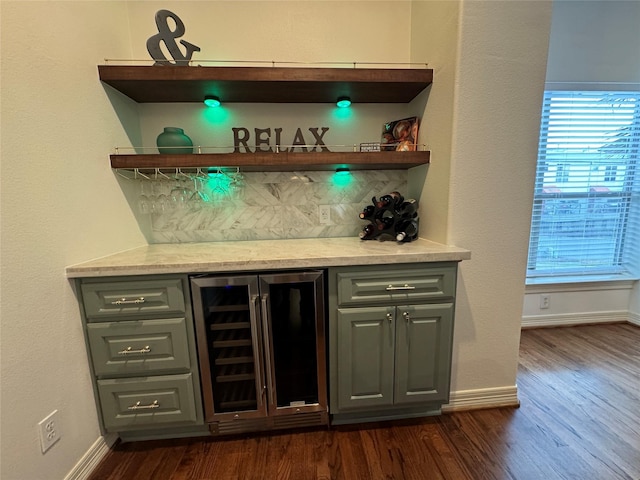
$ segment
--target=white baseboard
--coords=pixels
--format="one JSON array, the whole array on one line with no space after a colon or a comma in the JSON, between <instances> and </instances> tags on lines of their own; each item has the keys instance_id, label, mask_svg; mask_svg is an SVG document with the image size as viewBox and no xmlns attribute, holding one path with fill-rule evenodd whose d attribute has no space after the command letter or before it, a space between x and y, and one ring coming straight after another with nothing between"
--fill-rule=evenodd
<instances>
[{"instance_id":1,"label":"white baseboard","mask_svg":"<svg viewBox=\"0 0 640 480\"><path fill-rule=\"evenodd\" d=\"M64 480L84 480L88 479L91 473L108 452L117 439L118 435L112 434L98 438L69 473Z\"/></svg>"},{"instance_id":2,"label":"white baseboard","mask_svg":"<svg viewBox=\"0 0 640 480\"><path fill-rule=\"evenodd\" d=\"M628 322L637 326L640 326L640 313L630 312L628 314Z\"/></svg>"},{"instance_id":3,"label":"white baseboard","mask_svg":"<svg viewBox=\"0 0 640 480\"><path fill-rule=\"evenodd\" d=\"M502 407L518 407L520 403L517 396L517 385L507 387L489 388L451 392L449 403L442 407L442 413L479 409Z\"/></svg>"},{"instance_id":4,"label":"white baseboard","mask_svg":"<svg viewBox=\"0 0 640 480\"><path fill-rule=\"evenodd\" d=\"M626 311L614 311L589 313L578 313L551 315L535 315L523 316L521 326L523 328L545 327L554 326L563 326L587 324L600 323L616 323L629 321L630 313Z\"/></svg>"}]
</instances>

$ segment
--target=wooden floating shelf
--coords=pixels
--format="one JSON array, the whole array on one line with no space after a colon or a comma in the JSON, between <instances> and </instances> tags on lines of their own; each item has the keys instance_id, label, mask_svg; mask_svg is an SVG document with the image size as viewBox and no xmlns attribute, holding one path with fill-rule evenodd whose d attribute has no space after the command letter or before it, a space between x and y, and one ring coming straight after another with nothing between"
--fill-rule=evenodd
<instances>
[{"instance_id":1,"label":"wooden floating shelf","mask_svg":"<svg viewBox=\"0 0 640 480\"><path fill-rule=\"evenodd\" d=\"M244 171L261 171L334 170L339 167L347 167L351 170L375 170L406 169L430 163L430 151L416 151L412 152L396 151L383 152L288 152L274 153L268 152L213 154L155 154L137 155L115 154L110 155L111 167L118 169L180 169L218 167L237 167Z\"/></svg>"},{"instance_id":2,"label":"wooden floating shelf","mask_svg":"<svg viewBox=\"0 0 640 480\"><path fill-rule=\"evenodd\" d=\"M245 67L165 66L134 66L98 65L100 80L139 103L202 102L206 94L218 96L223 103L244 102L253 103L335 103L339 97L346 96L354 103L408 103L433 82L433 70L425 68L400 69L354 68Z\"/></svg>"}]
</instances>

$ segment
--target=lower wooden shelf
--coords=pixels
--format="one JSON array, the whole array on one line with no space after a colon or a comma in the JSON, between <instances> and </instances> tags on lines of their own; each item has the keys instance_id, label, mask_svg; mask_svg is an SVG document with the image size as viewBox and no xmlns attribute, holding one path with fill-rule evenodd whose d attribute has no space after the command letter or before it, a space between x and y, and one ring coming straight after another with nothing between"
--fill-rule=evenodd
<instances>
[{"instance_id":1,"label":"lower wooden shelf","mask_svg":"<svg viewBox=\"0 0 640 480\"><path fill-rule=\"evenodd\" d=\"M267 152L242 153L202 154L114 154L110 155L111 167L117 169L153 169L237 167L244 171L267 171L332 170L346 167L352 170L377 170L406 169L430 163L430 151L383 151L381 152L283 152L279 153Z\"/></svg>"}]
</instances>

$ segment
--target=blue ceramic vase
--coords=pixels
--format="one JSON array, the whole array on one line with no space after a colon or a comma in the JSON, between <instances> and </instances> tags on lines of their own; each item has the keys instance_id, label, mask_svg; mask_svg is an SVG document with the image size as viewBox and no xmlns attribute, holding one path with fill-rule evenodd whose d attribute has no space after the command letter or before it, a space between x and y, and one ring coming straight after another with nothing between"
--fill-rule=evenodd
<instances>
[{"instance_id":1,"label":"blue ceramic vase","mask_svg":"<svg viewBox=\"0 0 640 480\"><path fill-rule=\"evenodd\" d=\"M158 135L156 143L160 154L189 154L193 153L193 145L192 141L184 132L183 128L173 127L165 127L163 132Z\"/></svg>"}]
</instances>

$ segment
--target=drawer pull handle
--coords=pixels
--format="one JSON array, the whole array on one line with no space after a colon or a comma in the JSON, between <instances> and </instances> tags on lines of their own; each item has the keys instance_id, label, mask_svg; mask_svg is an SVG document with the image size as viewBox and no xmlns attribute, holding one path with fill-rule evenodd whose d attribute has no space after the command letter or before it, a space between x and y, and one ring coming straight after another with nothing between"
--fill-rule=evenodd
<instances>
[{"instance_id":1,"label":"drawer pull handle","mask_svg":"<svg viewBox=\"0 0 640 480\"><path fill-rule=\"evenodd\" d=\"M407 284L406 284L403 286L394 286L390 284L386 289L388 291L394 291L411 290L415 290L416 287L415 286L411 286Z\"/></svg>"},{"instance_id":2,"label":"drawer pull handle","mask_svg":"<svg viewBox=\"0 0 640 480\"><path fill-rule=\"evenodd\" d=\"M145 303L145 299L144 297L140 297L135 299L128 299L123 297L123 298L116 300L111 302L112 305L120 305L137 304L141 304Z\"/></svg>"},{"instance_id":3,"label":"drawer pull handle","mask_svg":"<svg viewBox=\"0 0 640 480\"><path fill-rule=\"evenodd\" d=\"M132 347L128 347L125 349L118 352L118 355L142 354L150 353L151 351L150 346L146 346L138 350L133 350Z\"/></svg>"},{"instance_id":4,"label":"drawer pull handle","mask_svg":"<svg viewBox=\"0 0 640 480\"><path fill-rule=\"evenodd\" d=\"M136 404L128 407L128 410L136 410L153 409L160 408L160 403L156 400L154 400L154 402L148 405L141 405L140 401L136 402Z\"/></svg>"}]
</instances>

